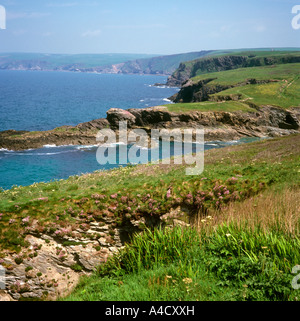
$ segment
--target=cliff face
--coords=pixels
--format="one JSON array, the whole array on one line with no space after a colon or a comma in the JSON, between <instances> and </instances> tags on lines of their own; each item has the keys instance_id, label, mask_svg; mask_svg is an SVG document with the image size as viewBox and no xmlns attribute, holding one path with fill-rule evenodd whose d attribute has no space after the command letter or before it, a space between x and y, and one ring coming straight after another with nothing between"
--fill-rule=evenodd
<instances>
[{"instance_id":1,"label":"cliff face","mask_svg":"<svg viewBox=\"0 0 300 321\"><path fill-rule=\"evenodd\" d=\"M98 130L106 128L110 128L116 131L118 130L120 121L128 121L128 129L142 128L148 132L152 129L199 128L201 125L205 131L205 141L219 140L223 141L237 139L244 137L271 137L287 135L299 132L300 128L300 108L296 108L289 110L285 110L270 106L266 106L257 110L253 109L253 112L211 112L197 111L176 113L174 112L169 112L167 107L162 107L161 106L143 109L132 109L126 110L116 109L112 109L107 112L107 119L100 119L85 123L80 124L74 127L68 126L57 128L51 131L39 132L28 132L6 131L0 133L0 148L5 148L11 150L23 150L31 148L40 148L47 144L64 145L93 145L97 144L96 137Z\"/></svg>"},{"instance_id":2,"label":"cliff face","mask_svg":"<svg viewBox=\"0 0 300 321\"><path fill-rule=\"evenodd\" d=\"M198 75L229 70L241 68L255 67L264 66L269 66L277 64L300 63L300 55L296 53L296 54L273 56L256 56L255 54L247 56L248 55L231 55L216 57L201 58L196 60L192 61L185 62L180 64L179 68L168 78L167 85L172 86L181 86L189 79Z\"/></svg>"},{"instance_id":3,"label":"cliff face","mask_svg":"<svg viewBox=\"0 0 300 321\"><path fill-rule=\"evenodd\" d=\"M183 84L179 92L169 98L176 103L188 103L208 101L208 100L213 101L237 100L241 99L241 93L239 96L238 94L229 96L224 95L211 97L211 95L221 92L230 88L240 87L243 86L257 84L265 84L270 83L279 82L279 80L258 80L254 78L248 79L242 82L236 84L232 84L224 85L216 83L214 84L209 84L214 80L218 78L210 78L196 82L195 82L190 79Z\"/></svg>"},{"instance_id":4,"label":"cliff face","mask_svg":"<svg viewBox=\"0 0 300 321\"><path fill-rule=\"evenodd\" d=\"M136 54L110 54L88 55L68 55L24 54L10 54L0 55L0 70L41 70L80 72L86 72L122 74L139 74L162 75L171 75L178 67L181 62L199 58L209 54L214 51L201 51L179 54L151 57L150 55Z\"/></svg>"},{"instance_id":5,"label":"cliff face","mask_svg":"<svg viewBox=\"0 0 300 321\"><path fill-rule=\"evenodd\" d=\"M179 67L169 78L166 85L173 86L180 86L189 79L197 75L197 74L215 72L229 70L238 68L246 63L247 57L241 56L223 56L225 57L211 58L205 58L193 61L194 62L181 63Z\"/></svg>"}]
</instances>

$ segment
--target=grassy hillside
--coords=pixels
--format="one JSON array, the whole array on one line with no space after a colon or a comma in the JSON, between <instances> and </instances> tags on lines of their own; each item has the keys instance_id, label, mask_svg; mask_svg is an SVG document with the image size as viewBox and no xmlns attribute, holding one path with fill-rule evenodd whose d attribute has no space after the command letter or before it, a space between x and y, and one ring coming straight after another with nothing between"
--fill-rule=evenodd
<instances>
[{"instance_id":1,"label":"grassy hillside","mask_svg":"<svg viewBox=\"0 0 300 321\"><path fill-rule=\"evenodd\" d=\"M185 176L185 165L144 165L85 175L45 184L41 183L26 187L17 187L0 193L0 239L1 257L5 257L6 250L19 253L27 246L25 236L31 233L46 233L50 230L76 229L81 221L86 225L98 220L101 215L109 215L115 218L117 224L121 226L128 216L149 218L169 213L171 209L180 208L190 214L182 219L193 225L194 229L181 230L149 232L133 241L120 255L104 264L92 278L85 278L68 300L296 300L300 293L291 288L291 268L299 263L299 235L300 149L300 134L283 138L207 151L205 155L205 172L200 176ZM95 202L95 194L103 196Z\"/></svg>"},{"instance_id":2,"label":"grassy hillside","mask_svg":"<svg viewBox=\"0 0 300 321\"><path fill-rule=\"evenodd\" d=\"M205 57L191 61L188 61L180 64L179 68L175 71L168 81L170 83L177 83L178 85L188 79L199 75L235 69L241 68L265 66L290 63L300 63L300 51L256 51L252 51L225 53L221 52L217 53L217 52L212 53L209 57Z\"/></svg>"},{"instance_id":3,"label":"grassy hillside","mask_svg":"<svg viewBox=\"0 0 300 321\"><path fill-rule=\"evenodd\" d=\"M246 103L233 101L227 102L228 101L220 102L213 102L207 101L209 102L184 103L168 104L163 106L167 107L170 112L179 112L177 113L193 111L212 112L221 112L223 111L228 112L243 111L248 112L252 112L256 110L250 107Z\"/></svg>"},{"instance_id":4,"label":"grassy hillside","mask_svg":"<svg viewBox=\"0 0 300 321\"><path fill-rule=\"evenodd\" d=\"M186 205L200 215L192 222L190 227L165 230L146 231L143 235L138 235L117 255L99 268L93 276L84 278L73 293L64 300L83 301L136 301L167 300L181 301L246 300L250 301L299 300L299 292L291 287L292 274L291 270L299 261L299 210L300 173L299 157L300 135L218 150L209 151L206 155L206 169L202 176L189 178L183 174L183 168L167 168L158 167L154 170L138 168L130 174L139 173L133 181L138 182L140 173L144 177L141 191L149 192L155 199L159 189L162 194L158 199L163 200L168 188L172 190L172 199L183 197ZM210 203L207 207L197 207L197 198L201 195ZM117 185L121 191L124 181L120 179ZM214 194L218 200L212 201Z\"/></svg>"},{"instance_id":5,"label":"grassy hillside","mask_svg":"<svg viewBox=\"0 0 300 321\"><path fill-rule=\"evenodd\" d=\"M195 52L162 56L152 58L140 59L135 60L126 62L124 66L121 67L121 71L124 73L134 73L157 74L172 74L178 67L181 62L191 60L209 55L214 51L201 51L199 52Z\"/></svg>"},{"instance_id":6,"label":"grassy hillside","mask_svg":"<svg viewBox=\"0 0 300 321\"><path fill-rule=\"evenodd\" d=\"M226 111L245 110L250 107L256 106L260 107L266 105L270 105L285 108L300 107L300 63L289 63L285 64L278 64L267 66L240 68L231 70L202 74L192 77L191 81L195 88L182 89L177 100L182 99L184 104L178 104L168 106L170 111L191 110L206 110L209 106L214 110L222 110ZM196 102L190 105L185 104L197 100L197 91L208 94L202 95L204 100L208 100L211 102ZM203 86L196 86L200 82L208 79L210 80ZM189 95L184 95L186 91ZM193 96L190 94L193 90Z\"/></svg>"},{"instance_id":7,"label":"grassy hillside","mask_svg":"<svg viewBox=\"0 0 300 321\"><path fill-rule=\"evenodd\" d=\"M0 69L26 69L53 70L66 70L73 71L77 69L85 71L112 72L146 74L172 74L178 67L181 62L198 58L209 54L213 51L202 51L196 52L162 56L142 54L79 54L75 55L67 54L46 54L24 53L6 53L0 54ZM120 64L124 64L125 65L117 66Z\"/></svg>"}]
</instances>

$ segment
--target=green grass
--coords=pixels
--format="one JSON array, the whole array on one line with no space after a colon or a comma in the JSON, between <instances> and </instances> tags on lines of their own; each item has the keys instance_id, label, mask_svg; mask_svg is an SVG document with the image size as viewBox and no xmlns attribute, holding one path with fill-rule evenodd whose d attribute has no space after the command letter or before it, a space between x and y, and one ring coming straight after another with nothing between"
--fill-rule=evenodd
<instances>
[{"instance_id":1,"label":"green grass","mask_svg":"<svg viewBox=\"0 0 300 321\"><path fill-rule=\"evenodd\" d=\"M31 222L36 219L40 222L37 228L41 231L49 229L59 230L59 226L73 225L79 222L81 211L93 213L95 219L100 215L104 215L108 210L121 225L127 213L134 217L143 216L158 216L180 205L189 206L192 212L203 211L221 206L237 198L244 199L256 194L273 185L299 185L299 144L300 135L285 138L270 140L206 152L205 163L205 170L201 177L195 176L186 176L185 167L180 165L168 166L151 164L117 169L107 172L101 172L71 177L66 180L54 181L50 183L40 183L25 187L15 187L10 190L0 192L0 211L3 215L0 221L0 247L20 251L26 236L26 229L21 220L29 216ZM224 195L222 202L218 201L218 189L223 184L230 194ZM172 198L166 199L166 193L171 186L172 192ZM200 197L199 192L203 192L204 201L195 201ZM189 203L188 194L192 194L195 202ZM96 202L95 195L102 195L101 202ZM122 197L126 197L126 205L122 201ZM112 194L116 194L116 199L111 199ZM238 179L232 182L232 176ZM9 224L10 220L15 220L13 224ZM131 207L130 214L126 208Z\"/></svg>"},{"instance_id":2,"label":"green grass","mask_svg":"<svg viewBox=\"0 0 300 321\"><path fill-rule=\"evenodd\" d=\"M294 64L282 64L269 66L265 66L246 68L242 68L231 70L218 72L200 75L192 78L193 82L197 82L209 78L217 78L210 83L214 85L216 84L227 85L237 84L243 82L248 79L253 78L260 80L267 80L271 79L282 80L291 80L298 76L300 72L300 63L296 63Z\"/></svg>"},{"instance_id":3,"label":"green grass","mask_svg":"<svg viewBox=\"0 0 300 321\"><path fill-rule=\"evenodd\" d=\"M232 112L239 111L254 111L249 107L249 103L259 107L269 105L275 106L283 108L300 107L300 63L294 64L284 64L246 68L241 68L237 69L206 74L202 74L190 79L195 83L207 79L214 79L206 85L207 87L226 86L234 87L210 95L209 101L194 103L181 103L166 105L169 111L179 112L196 110L201 111L228 111ZM272 80L272 82L256 84L244 84L249 79L255 79L258 81L268 81ZM239 101L223 101L224 97L235 97L240 96Z\"/></svg>"},{"instance_id":4,"label":"green grass","mask_svg":"<svg viewBox=\"0 0 300 321\"><path fill-rule=\"evenodd\" d=\"M132 208L131 217L162 215L179 206L188 209L193 219L199 217L199 226L185 229L148 230L132 239L121 252L99 267L91 278L85 277L71 295L64 300L85 301L110 300L115 301L130 300L137 301L172 300L176 301L213 300L299 300L299 292L291 289L291 268L299 263L299 240L300 222L295 202L298 198L300 185L300 135L267 140L205 152L205 172L200 176L185 176L185 165L141 165L73 177L66 180L36 184L26 187L17 187L0 193L0 236L1 258L7 250L18 252L27 245L25 238L34 218L40 223L35 227L41 233L53 233L60 228L87 221L87 216L81 217L80 212L89 213L89 221L96 220L109 211L109 206L116 205L112 213L120 226L128 213L121 200L124 195ZM290 190L291 198L285 198L285 190ZM29 222L24 226L22 219L30 216ZM166 198L167 190L171 190L171 198ZM74 264L73 269L79 271L80 267ZM158 209L149 206L150 200ZM235 204L240 206L229 211ZM269 202L266 193L271 195ZM96 204L95 199L101 200Z\"/></svg>"},{"instance_id":5,"label":"green grass","mask_svg":"<svg viewBox=\"0 0 300 321\"><path fill-rule=\"evenodd\" d=\"M180 112L178 113L185 112L195 111L208 112L219 112L223 111L230 112L242 111L247 112L251 112L256 111L252 108L251 108L245 103L237 101L229 101L231 102L225 101L227 102L210 102L188 103L180 103L163 105L167 107L170 112Z\"/></svg>"},{"instance_id":6,"label":"green grass","mask_svg":"<svg viewBox=\"0 0 300 321\"><path fill-rule=\"evenodd\" d=\"M258 230L254 232L246 229L241 230L239 227L222 225L212 234L191 229L174 228L170 230L145 231L142 235L137 235L129 245L106 263L90 278L84 278L71 295L64 299L68 301L201 301L267 300L295 300L299 292L292 289L290 285L290 268L299 262L299 252L293 250L300 245L299 238L292 239L283 234L262 233ZM272 251L267 252L266 247Z\"/></svg>"}]
</instances>

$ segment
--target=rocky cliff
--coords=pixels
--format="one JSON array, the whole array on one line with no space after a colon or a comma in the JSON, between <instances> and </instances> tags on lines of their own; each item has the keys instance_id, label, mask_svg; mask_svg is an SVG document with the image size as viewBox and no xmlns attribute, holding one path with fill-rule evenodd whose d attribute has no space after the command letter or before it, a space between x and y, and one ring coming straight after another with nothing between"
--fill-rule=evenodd
<instances>
[{"instance_id":1,"label":"rocky cliff","mask_svg":"<svg viewBox=\"0 0 300 321\"><path fill-rule=\"evenodd\" d=\"M277 64L300 63L300 57L299 52L288 54L282 54L272 55L268 54L264 55L258 55L254 52L250 52L246 53L241 53L238 55L228 55L213 57L205 57L191 61L181 63L176 71L168 78L167 85L170 86L182 86L186 81L195 76L203 74L243 68L266 66L269 66Z\"/></svg>"},{"instance_id":2,"label":"rocky cliff","mask_svg":"<svg viewBox=\"0 0 300 321\"><path fill-rule=\"evenodd\" d=\"M100 129L109 128L114 130L118 130L120 121L128 121L128 129L135 128L142 128L149 132L152 129L195 128L201 126L205 129L205 141L220 140L227 140L238 139L244 137L272 137L292 134L299 131L300 127L300 115L299 108L294 108L287 110L271 106L265 106L249 112L230 112L220 111L216 112L206 111L170 112L167 107L160 106L142 109L131 109L127 110L117 109L112 109L107 112L107 118L80 124L74 127L70 126L60 127L50 131L38 132L22 132L13 130L0 132L0 148L12 150L23 150L31 148L40 148L45 145L54 144L58 146L63 145L92 145L97 144L96 137L97 133Z\"/></svg>"}]
</instances>

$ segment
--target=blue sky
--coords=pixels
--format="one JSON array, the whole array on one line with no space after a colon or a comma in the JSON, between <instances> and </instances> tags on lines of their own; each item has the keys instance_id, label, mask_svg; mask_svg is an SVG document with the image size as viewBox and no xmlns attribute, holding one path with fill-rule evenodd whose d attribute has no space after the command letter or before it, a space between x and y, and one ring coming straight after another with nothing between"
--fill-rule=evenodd
<instances>
[{"instance_id":1,"label":"blue sky","mask_svg":"<svg viewBox=\"0 0 300 321\"><path fill-rule=\"evenodd\" d=\"M212 0L206 1L198 0L61 0L0 0L0 5L5 7L7 15L6 30L0 30L0 52L31 52L54 53L132 53L169 54L212 49L224 49L270 47L300 47L300 30L294 30L291 25L293 5L300 4L300 0Z\"/></svg>"}]
</instances>

